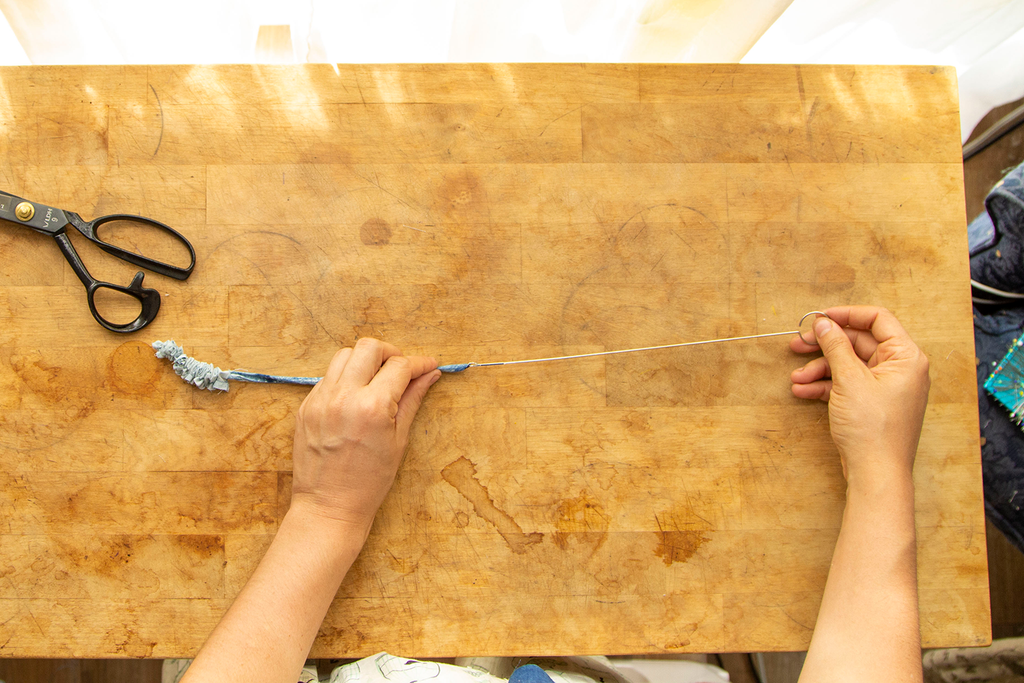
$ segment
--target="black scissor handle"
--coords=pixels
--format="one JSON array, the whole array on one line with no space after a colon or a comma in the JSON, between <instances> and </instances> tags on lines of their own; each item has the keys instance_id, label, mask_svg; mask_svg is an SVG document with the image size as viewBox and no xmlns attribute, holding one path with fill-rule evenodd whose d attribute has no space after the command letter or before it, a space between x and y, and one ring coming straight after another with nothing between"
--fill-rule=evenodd
<instances>
[{"instance_id":1,"label":"black scissor handle","mask_svg":"<svg viewBox=\"0 0 1024 683\"><path fill-rule=\"evenodd\" d=\"M55 240L76 274L86 287L88 304L92 315L101 326L113 332L130 333L142 329L154 320L160 308L160 294L155 290L143 287L144 273L137 272L130 284L126 287L96 280L89 274L65 232L61 231L53 236ZM94 301L96 292L103 287L132 297L141 303L141 311L136 319L126 324L113 323L102 317L98 311Z\"/></svg>"},{"instance_id":2,"label":"black scissor handle","mask_svg":"<svg viewBox=\"0 0 1024 683\"><path fill-rule=\"evenodd\" d=\"M125 261L175 279L184 280L190 276L196 263L196 256L193 246L183 235L164 223L145 217L127 214L114 214L100 217L90 221L85 221L77 214L69 211L65 213L70 223L85 237L106 252ZM130 222L156 228L170 235L186 247L190 255L190 264L186 267L178 267L146 257L105 242L99 235L99 229L102 225L115 221Z\"/></svg>"},{"instance_id":3,"label":"black scissor handle","mask_svg":"<svg viewBox=\"0 0 1024 683\"><path fill-rule=\"evenodd\" d=\"M125 287L105 282L95 281L87 289L88 301L91 313L100 325L113 332L130 333L142 329L155 319L160 307L160 294L155 290L142 287L144 275L140 270L135 276L129 286ZM141 305L140 315L134 320L126 324L119 324L111 322L102 317L97 310L94 300L95 294L98 290L105 288L137 298Z\"/></svg>"}]
</instances>

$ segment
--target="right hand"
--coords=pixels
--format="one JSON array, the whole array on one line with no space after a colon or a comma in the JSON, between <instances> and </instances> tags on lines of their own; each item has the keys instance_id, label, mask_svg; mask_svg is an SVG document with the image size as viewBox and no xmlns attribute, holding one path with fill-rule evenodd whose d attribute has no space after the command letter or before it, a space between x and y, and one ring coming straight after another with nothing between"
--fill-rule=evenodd
<instances>
[{"instance_id":1,"label":"right hand","mask_svg":"<svg viewBox=\"0 0 1024 683\"><path fill-rule=\"evenodd\" d=\"M801 354L822 350L824 356L814 359L791 374L793 394L798 398L827 400L831 433L842 459L844 476L851 485L855 480L875 481L894 474L909 476L912 471L930 386L928 360L891 312L883 308L868 306L846 306L827 309L828 318L820 317L814 322L814 332L820 346L810 345L798 337L790 342L791 349Z\"/></svg>"},{"instance_id":2,"label":"right hand","mask_svg":"<svg viewBox=\"0 0 1024 683\"><path fill-rule=\"evenodd\" d=\"M310 392L298 410L293 450L292 508L302 507L325 519L341 522L367 535L376 512L392 485L408 441L412 422L428 389L441 375L433 358L403 355L394 345L363 337L351 348L345 348L336 353L324 377Z\"/></svg>"}]
</instances>

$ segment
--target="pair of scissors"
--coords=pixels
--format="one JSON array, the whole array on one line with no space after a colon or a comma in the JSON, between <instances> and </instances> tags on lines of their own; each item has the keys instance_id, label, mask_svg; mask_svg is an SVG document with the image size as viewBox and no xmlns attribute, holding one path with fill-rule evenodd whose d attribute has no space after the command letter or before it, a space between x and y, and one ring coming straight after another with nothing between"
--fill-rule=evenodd
<instances>
[{"instance_id":1,"label":"pair of scissors","mask_svg":"<svg viewBox=\"0 0 1024 683\"><path fill-rule=\"evenodd\" d=\"M112 332L128 333L140 330L154 320L160 308L160 294L155 290L143 287L144 272L138 272L127 287L96 280L89 273L75 249L67 233L68 227L73 227L87 239L104 251L122 260L163 275L180 280L187 280L195 265L196 255L192 246L185 237L170 227L156 220L128 214L113 214L86 221L78 214L26 200L0 191L0 219L53 237L72 268L85 287L90 311L99 324ZM104 226L114 222L143 230L156 229L180 242L187 248L191 261L187 267L179 267L158 261L124 249L103 240L99 233ZM141 311L135 320L123 324L110 321L101 316L95 304L95 294L103 288L133 297L141 304Z\"/></svg>"}]
</instances>

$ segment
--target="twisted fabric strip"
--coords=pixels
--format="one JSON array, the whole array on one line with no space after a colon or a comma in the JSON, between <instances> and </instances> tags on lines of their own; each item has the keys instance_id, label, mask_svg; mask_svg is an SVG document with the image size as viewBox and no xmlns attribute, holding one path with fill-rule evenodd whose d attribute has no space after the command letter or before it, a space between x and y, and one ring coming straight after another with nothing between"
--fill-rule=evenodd
<instances>
[{"instance_id":1,"label":"twisted fabric strip","mask_svg":"<svg viewBox=\"0 0 1024 683\"><path fill-rule=\"evenodd\" d=\"M210 364L191 358L172 339L165 342L157 341L152 344L158 358L171 359L175 373L185 381L203 389L227 391L229 387L228 380L262 383L296 384L312 386L321 381L320 377L300 377L271 375L238 370L224 371ZM825 312L811 310L800 319L796 330L679 343L554 357L481 363L475 362L441 365L437 369L444 373L460 373L471 367L485 367L522 364L587 358L620 354L763 338L796 334L808 345L818 345L815 339L808 340L801 329L805 320L812 316L829 317Z\"/></svg>"},{"instance_id":2,"label":"twisted fabric strip","mask_svg":"<svg viewBox=\"0 0 1024 683\"><path fill-rule=\"evenodd\" d=\"M212 364L199 361L186 355L181 347L172 340L165 341L156 341L152 343L158 358L171 360L174 372L185 381L201 389L227 391L229 387L227 380L227 373Z\"/></svg>"}]
</instances>

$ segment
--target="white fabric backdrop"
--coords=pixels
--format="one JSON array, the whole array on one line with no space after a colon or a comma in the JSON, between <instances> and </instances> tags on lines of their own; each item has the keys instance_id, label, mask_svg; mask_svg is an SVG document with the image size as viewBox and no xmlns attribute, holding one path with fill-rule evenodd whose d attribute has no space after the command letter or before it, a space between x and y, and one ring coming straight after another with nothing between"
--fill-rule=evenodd
<instances>
[{"instance_id":1,"label":"white fabric backdrop","mask_svg":"<svg viewBox=\"0 0 1024 683\"><path fill-rule=\"evenodd\" d=\"M994 106L1024 97L1024 0L795 0L741 60L746 63L762 62L921 64L954 65L957 70L960 90L962 135L964 140L981 118Z\"/></svg>"},{"instance_id":2,"label":"white fabric backdrop","mask_svg":"<svg viewBox=\"0 0 1024 683\"><path fill-rule=\"evenodd\" d=\"M301 62L475 62L479 61L698 62L951 64L958 70L964 138L991 107L1024 96L1024 0L309 0L180 0L161 4L138 0L0 0L0 64L90 64ZM290 26L291 51L256 50L260 26Z\"/></svg>"}]
</instances>

